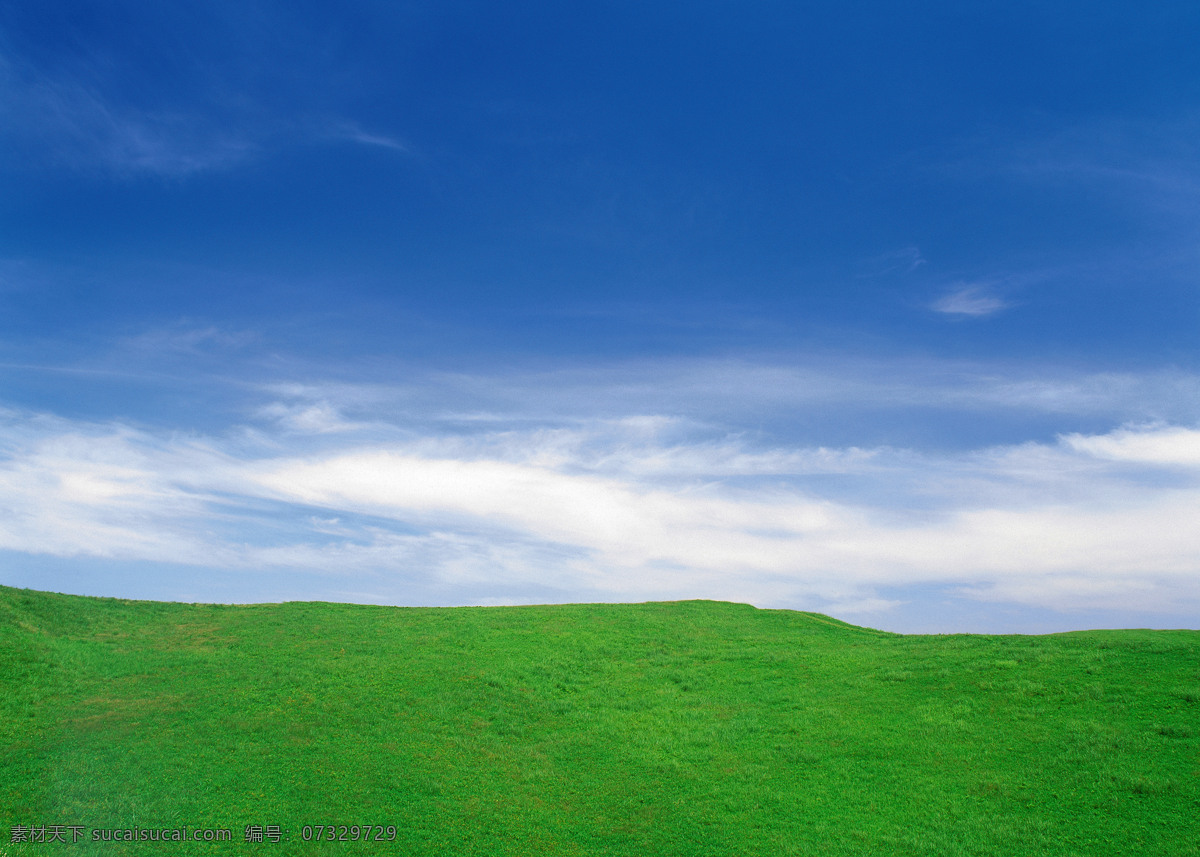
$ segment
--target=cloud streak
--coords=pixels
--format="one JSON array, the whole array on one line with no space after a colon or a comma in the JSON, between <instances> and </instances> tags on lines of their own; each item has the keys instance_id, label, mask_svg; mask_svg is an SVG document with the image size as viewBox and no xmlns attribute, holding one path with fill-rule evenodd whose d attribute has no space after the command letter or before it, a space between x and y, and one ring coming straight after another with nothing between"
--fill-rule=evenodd
<instances>
[{"instance_id":1,"label":"cloud streak","mask_svg":"<svg viewBox=\"0 0 1200 857\"><path fill-rule=\"evenodd\" d=\"M339 121L331 124L328 132L329 136L368 146L390 149L400 154L412 154L413 150L408 144L395 137L366 131L356 123L345 121Z\"/></svg>"}]
</instances>

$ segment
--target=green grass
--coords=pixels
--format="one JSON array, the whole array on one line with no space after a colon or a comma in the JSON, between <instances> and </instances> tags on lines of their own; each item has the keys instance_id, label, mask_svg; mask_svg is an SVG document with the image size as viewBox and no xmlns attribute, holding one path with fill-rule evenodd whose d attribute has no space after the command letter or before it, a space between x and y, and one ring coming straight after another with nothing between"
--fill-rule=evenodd
<instances>
[{"instance_id":1,"label":"green grass","mask_svg":"<svg viewBox=\"0 0 1200 857\"><path fill-rule=\"evenodd\" d=\"M1200 631L1107 631L1038 636L901 636L852 626L821 615L709 602L495 608L389 608L317 603L241 606L187 605L75 597L0 587L0 854L277 854L584 855L1200 855ZM8 842L12 824L78 825L86 828L229 827L233 843L28 845ZM395 843L303 843L304 824L395 825ZM244 843L248 824L281 826L291 843Z\"/></svg>"}]
</instances>

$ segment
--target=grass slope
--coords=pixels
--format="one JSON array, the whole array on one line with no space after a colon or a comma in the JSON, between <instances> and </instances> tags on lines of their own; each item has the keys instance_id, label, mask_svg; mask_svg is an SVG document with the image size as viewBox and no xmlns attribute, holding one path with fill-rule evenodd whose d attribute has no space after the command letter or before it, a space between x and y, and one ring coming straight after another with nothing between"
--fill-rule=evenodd
<instances>
[{"instance_id":1,"label":"grass slope","mask_svg":"<svg viewBox=\"0 0 1200 857\"><path fill-rule=\"evenodd\" d=\"M65 596L0 587L0 853L398 853L403 854L824 855L1200 854L1200 631L1108 631L1039 636L900 636L856 627L814 614L705 602L494 608L388 608L318 603L242 606L188 605ZM97 828L221 827L233 830L233 843L28 845L9 842L13 824ZM304 824L395 825L394 843L305 843ZM245 825L280 825L291 844L245 844Z\"/></svg>"}]
</instances>

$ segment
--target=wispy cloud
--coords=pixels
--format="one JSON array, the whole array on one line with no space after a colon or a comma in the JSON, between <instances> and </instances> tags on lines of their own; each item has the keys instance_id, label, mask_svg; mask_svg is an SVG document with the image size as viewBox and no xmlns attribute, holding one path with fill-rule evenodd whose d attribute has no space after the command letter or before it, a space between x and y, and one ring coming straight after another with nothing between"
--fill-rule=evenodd
<instances>
[{"instance_id":1,"label":"wispy cloud","mask_svg":"<svg viewBox=\"0 0 1200 857\"><path fill-rule=\"evenodd\" d=\"M413 150L409 144L395 137L377 133L368 132L356 123L343 120L328 123L326 134L335 139L340 139L364 145L390 149L401 154L412 154Z\"/></svg>"},{"instance_id":2,"label":"wispy cloud","mask_svg":"<svg viewBox=\"0 0 1200 857\"><path fill-rule=\"evenodd\" d=\"M991 315L1008 307L1007 303L991 294L982 286L966 286L946 294L931 304L932 309L943 314L960 316L979 317Z\"/></svg>"},{"instance_id":3,"label":"wispy cloud","mask_svg":"<svg viewBox=\"0 0 1200 857\"><path fill-rule=\"evenodd\" d=\"M1166 119L1096 119L1061 129L1054 137L1014 143L1008 155L1010 171L1028 176L1072 181L1106 189L1155 208L1188 213L1194 217L1200 210L1196 203L1197 192L1200 188L1200 175L1197 171L1200 155L1196 140L1200 117L1193 113Z\"/></svg>"},{"instance_id":4,"label":"wispy cloud","mask_svg":"<svg viewBox=\"0 0 1200 857\"><path fill-rule=\"evenodd\" d=\"M1072 186L1087 192L1087 206L1111 207L1125 218L1152 220L1158 233L1192 236L1200 211L1200 149L1197 145L1200 116L1193 109L1172 115L1122 116L1116 114L1094 115L1030 133L988 128L986 135L960 140L957 154L949 154L941 168L952 175L973 180L998 177L1006 183L1025 182L1058 192Z\"/></svg>"},{"instance_id":5,"label":"wispy cloud","mask_svg":"<svg viewBox=\"0 0 1200 857\"><path fill-rule=\"evenodd\" d=\"M35 162L82 171L102 170L120 178L147 174L165 177L179 177L236 167L283 145L310 144L335 139L412 154L412 147L396 137L368 131L355 122L344 120L307 122L295 117L279 117L264 108L257 110L196 101L170 106L145 106L112 96L100 83L103 74L84 75L29 67L0 56L0 91L10 118L0 132ZM254 100L250 94L244 93L224 99L235 104Z\"/></svg>"},{"instance_id":6,"label":"wispy cloud","mask_svg":"<svg viewBox=\"0 0 1200 857\"><path fill-rule=\"evenodd\" d=\"M1122 424L1155 420L1184 424L1200 421L1200 376L1171 368L1152 372L1084 372L1050 367L897 357L888 361L819 354L793 360L736 358L622 361L576 366L499 368L490 372L455 373L399 366L387 370L384 381L278 383L261 387L262 394L294 408L329 404L356 420L383 420L431 431L456 431L471 423L476 429L589 424L652 432L658 437L687 434L707 425L737 432L770 420L804 414L807 422L862 420L862 413L914 412L929 409L1009 419L1018 414L1042 414ZM652 421L628 422L629 415L658 414ZM828 444L828 437L813 437L815 445Z\"/></svg>"},{"instance_id":7,"label":"wispy cloud","mask_svg":"<svg viewBox=\"0 0 1200 857\"><path fill-rule=\"evenodd\" d=\"M0 88L10 117L3 134L35 158L83 170L102 168L117 175L146 174L180 176L232 166L257 151L256 140L246 129L208 117L193 110L154 110L112 100L96 85L65 73L52 74L35 69L18 69L10 60L0 60Z\"/></svg>"},{"instance_id":8,"label":"wispy cloud","mask_svg":"<svg viewBox=\"0 0 1200 857\"><path fill-rule=\"evenodd\" d=\"M914 245L864 260L859 265L860 270L858 277L880 277L890 275L911 273L927 263L919 248Z\"/></svg>"},{"instance_id":9,"label":"wispy cloud","mask_svg":"<svg viewBox=\"0 0 1200 857\"><path fill-rule=\"evenodd\" d=\"M117 344L119 348L136 354L149 355L156 360L166 353L194 355L209 351L230 351L242 348L258 340L256 334L246 331L235 331L219 328L213 325L193 325L184 320L172 326L156 328L119 340Z\"/></svg>"}]
</instances>

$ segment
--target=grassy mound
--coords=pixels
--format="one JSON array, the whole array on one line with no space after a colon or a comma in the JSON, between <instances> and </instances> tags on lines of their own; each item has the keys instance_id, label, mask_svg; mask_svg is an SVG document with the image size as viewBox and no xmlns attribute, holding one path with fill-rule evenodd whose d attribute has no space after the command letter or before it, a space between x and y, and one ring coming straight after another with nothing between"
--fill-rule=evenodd
<instances>
[{"instance_id":1,"label":"grassy mound","mask_svg":"<svg viewBox=\"0 0 1200 857\"><path fill-rule=\"evenodd\" d=\"M386 853L445 855L823 855L1200 854L1200 631L1108 631L1039 636L901 636L855 627L820 615L711 602L494 608L389 608L317 603L240 606L189 605L66 596L0 587L0 854ZM231 830L232 842L92 842L114 829L142 836L183 828ZM76 826L74 846L11 842L13 827ZM247 828L268 834L262 845L245 843Z\"/></svg>"}]
</instances>

